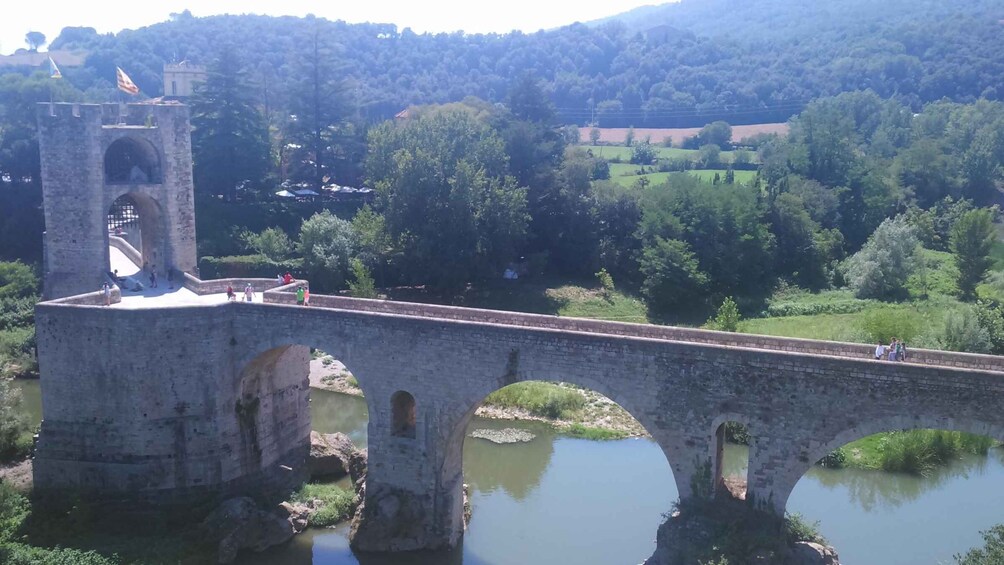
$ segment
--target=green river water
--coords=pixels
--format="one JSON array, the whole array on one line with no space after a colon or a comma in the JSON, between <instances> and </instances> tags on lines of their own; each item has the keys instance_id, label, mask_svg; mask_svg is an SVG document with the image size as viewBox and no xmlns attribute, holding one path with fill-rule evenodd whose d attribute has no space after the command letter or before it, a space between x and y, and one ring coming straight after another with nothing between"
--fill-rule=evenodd
<instances>
[{"instance_id":1,"label":"green river water","mask_svg":"<svg viewBox=\"0 0 1004 565\"><path fill-rule=\"evenodd\" d=\"M522 427L537 435L531 443L500 445L468 437L464 451L465 482L470 483L473 516L462 546L448 552L386 556L354 555L347 545L348 525L298 534L289 544L255 555L242 555L240 563L291 565L422 565L543 564L612 565L640 563L654 551L656 531L678 496L668 463L658 446L649 439L589 441L555 435L547 426L528 422L509 422L475 419L470 428ZM967 457L926 478L853 469L831 470L816 468L801 479L789 502L789 510L819 523L821 531L837 549L845 565L930 565L954 563L952 556L982 542L978 532L1004 520L1004 452L995 448L988 457ZM314 430L347 433L360 447L366 443L367 410L363 399L317 390L310 395ZM42 416L38 381L19 381L28 411L36 422ZM745 472L746 448L727 446L727 475Z\"/></svg>"}]
</instances>

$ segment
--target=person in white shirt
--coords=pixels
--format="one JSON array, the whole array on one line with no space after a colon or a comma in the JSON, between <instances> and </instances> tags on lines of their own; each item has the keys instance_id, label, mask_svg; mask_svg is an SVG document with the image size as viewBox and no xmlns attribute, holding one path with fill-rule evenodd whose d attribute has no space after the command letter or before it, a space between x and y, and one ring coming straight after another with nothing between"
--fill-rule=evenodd
<instances>
[{"instance_id":1,"label":"person in white shirt","mask_svg":"<svg viewBox=\"0 0 1004 565\"><path fill-rule=\"evenodd\" d=\"M886 346L880 342L879 342L875 350L875 360L882 360L885 354L886 350Z\"/></svg>"}]
</instances>

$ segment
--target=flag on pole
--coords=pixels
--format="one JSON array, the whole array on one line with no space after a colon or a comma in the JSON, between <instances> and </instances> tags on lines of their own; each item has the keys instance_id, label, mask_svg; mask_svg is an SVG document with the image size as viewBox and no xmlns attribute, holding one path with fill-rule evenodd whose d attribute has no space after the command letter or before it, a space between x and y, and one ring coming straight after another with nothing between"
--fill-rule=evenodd
<instances>
[{"instance_id":1,"label":"flag on pole","mask_svg":"<svg viewBox=\"0 0 1004 565\"><path fill-rule=\"evenodd\" d=\"M56 64L51 57L48 57L48 60L50 72L50 78L57 79L63 78L60 71Z\"/></svg>"},{"instance_id":2,"label":"flag on pole","mask_svg":"<svg viewBox=\"0 0 1004 565\"><path fill-rule=\"evenodd\" d=\"M118 89L132 95L136 95L140 92L138 88L121 68L116 67L117 83Z\"/></svg>"}]
</instances>

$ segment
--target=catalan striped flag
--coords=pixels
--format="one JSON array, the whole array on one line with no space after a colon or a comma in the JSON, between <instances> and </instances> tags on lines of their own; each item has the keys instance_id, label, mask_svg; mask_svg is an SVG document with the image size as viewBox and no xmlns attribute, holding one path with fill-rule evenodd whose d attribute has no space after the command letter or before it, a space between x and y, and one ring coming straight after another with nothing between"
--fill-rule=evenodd
<instances>
[{"instance_id":1,"label":"catalan striped flag","mask_svg":"<svg viewBox=\"0 0 1004 565\"><path fill-rule=\"evenodd\" d=\"M48 60L50 72L50 78L57 79L62 78L61 72L56 64L52 58L48 56Z\"/></svg>"},{"instance_id":2,"label":"catalan striped flag","mask_svg":"<svg viewBox=\"0 0 1004 565\"><path fill-rule=\"evenodd\" d=\"M117 83L118 89L132 95L136 95L139 93L139 89L128 76L120 67L116 67Z\"/></svg>"}]
</instances>

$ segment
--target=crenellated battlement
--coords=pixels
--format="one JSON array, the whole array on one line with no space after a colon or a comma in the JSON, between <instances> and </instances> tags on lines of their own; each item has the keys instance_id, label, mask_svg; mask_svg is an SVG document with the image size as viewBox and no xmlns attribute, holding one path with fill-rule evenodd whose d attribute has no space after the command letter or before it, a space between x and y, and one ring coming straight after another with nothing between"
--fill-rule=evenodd
<instances>
[{"instance_id":1,"label":"crenellated battlement","mask_svg":"<svg viewBox=\"0 0 1004 565\"><path fill-rule=\"evenodd\" d=\"M101 106L96 104L62 103L43 103L37 103L37 115L40 122L49 123L60 121L69 121L82 120L100 123L102 112Z\"/></svg>"}]
</instances>

